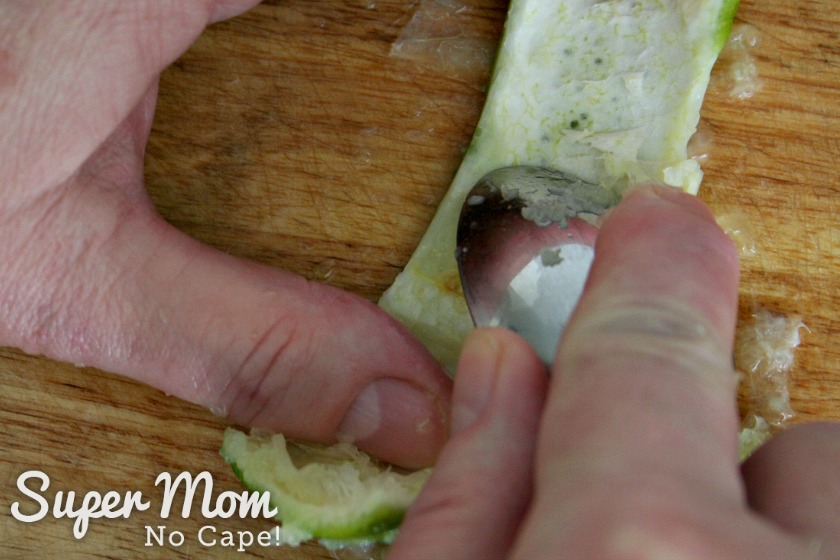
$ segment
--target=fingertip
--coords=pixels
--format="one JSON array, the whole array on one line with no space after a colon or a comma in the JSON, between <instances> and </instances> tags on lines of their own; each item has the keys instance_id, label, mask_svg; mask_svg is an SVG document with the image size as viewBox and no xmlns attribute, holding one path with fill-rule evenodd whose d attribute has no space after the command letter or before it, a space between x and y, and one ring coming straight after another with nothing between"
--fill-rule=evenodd
<instances>
[{"instance_id":1,"label":"fingertip","mask_svg":"<svg viewBox=\"0 0 840 560\"><path fill-rule=\"evenodd\" d=\"M456 372L457 388L453 395L452 416L452 432L457 433L465 429L479 418L490 401L495 383L501 347L496 335L491 329L475 329L468 336L464 343Z\"/></svg>"},{"instance_id":2,"label":"fingertip","mask_svg":"<svg viewBox=\"0 0 840 560\"><path fill-rule=\"evenodd\" d=\"M796 425L781 432L753 454L741 467L748 501L753 510L762 514L781 526L800 535L831 537L836 539L840 532L840 474L837 467L840 463L840 422L823 421Z\"/></svg>"},{"instance_id":3,"label":"fingertip","mask_svg":"<svg viewBox=\"0 0 840 560\"><path fill-rule=\"evenodd\" d=\"M687 211L710 222L716 223L716 219L710 208L697 197L688 193L680 188L657 182L648 182L633 187L624 198L628 200L636 199L640 200L652 200L669 204L682 211Z\"/></svg>"},{"instance_id":4,"label":"fingertip","mask_svg":"<svg viewBox=\"0 0 840 560\"><path fill-rule=\"evenodd\" d=\"M419 468L432 465L444 444L449 431L448 422L449 394L432 393L408 381L392 378L379 378L361 390L347 412L338 429L338 438L352 440L358 447L382 460L407 468Z\"/></svg>"},{"instance_id":5,"label":"fingertip","mask_svg":"<svg viewBox=\"0 0 840 560\"><path fill-rule=\"evenodd\" d=\"M598 291L597 302L625 297L660 302L671 300L698 309L709 319L711 325L728 340L735 325L740 264L736 246L719 225L713 213L700 199L677 188L661 184L643 184L629 191L620 204L604 219L596 246L596 257L590 273L587 291ZM589 290L597 286L604 290Z\"/></svg>"},{"instance_id":6,"label":"fingertip","mask_svg":"<svg viewBox=\"0 0 840 560\"><path fill-rule=\"evenodd\" d=\"M656 220L666 225L683 225L686 231L692 236L710 241L717 256L737 271L738 267L738 252L735 243L720 226L711 208L696 196L690 194L679 188L660 183L646 183L633 188L626 196L619 208L631 217L646 212L652 213Z\"/></svg>"},{"instance_id":7,"label":"fingertip","mask_svg":"<svg viewBox=\"0 0 840 560\"><path fill-rule=\"evenodd\" d=\"M211 4L210 11L210 24L235 17L249 10L261 2L261 0L216 0Z\"/></svg>"},{"instance_id":8,"label":"fingertip","mask_svg":"<svg viewBox=\"0 0 840 560\"><path fill-rule=\"evenodd\" d=\"M444 448L431 477L409 512L391 551L395 558L505 558L531 497L534 449L547 381L544 366L529 345L514 333L500 329L475 329L465 342L455 379L453 402L453 435Z\"/></svg>"},{"instance_id":9,"label":"fingertip","mask_svg":"<svg viewBox=\"0 0 840 560\"><path fill-rule=\"evenodd\" d=\"M532 347L523 339L511 331L495 328L478 328L471 332L464 344L457 371L453 400L452 425L453 433L457 433L467 428L481 417L500 387L517 391L516 385L534 386L534 379L539 386L545 379L545 369Z\"/></svg>"},{"instance_id":10,"label":"fingertip","mask_svg":"<svg viewBox=\"0 0 840 560\"><path fill-rule=\"evenodd\" d=\"M450 434L457 434L475 424L490 406L504 414L524 393L529 400L528 410L534 411L533 401L542 399L546 381L545 368L529 344L512 332L501 329L475 329L465 341L456 376L454 395L447 390L432 392L413 383L395 378L380 378L361 390L343 419L338 430L339 437L352 440L363 450L383 460L409 468L420 468L433 464ZM535 420L529 425L536 430ZM497 391L503 391L497 400Z\"/></svg>"}]
</instances>

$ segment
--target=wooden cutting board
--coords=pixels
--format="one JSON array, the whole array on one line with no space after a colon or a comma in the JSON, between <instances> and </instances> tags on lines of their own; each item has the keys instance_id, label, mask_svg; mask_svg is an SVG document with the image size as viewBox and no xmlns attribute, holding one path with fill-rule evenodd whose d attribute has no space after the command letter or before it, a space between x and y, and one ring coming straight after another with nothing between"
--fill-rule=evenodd
<instances>
[{"instance_id":1,"label":"wooden cutting board","mask_svg":"<svg viewBox=\"0 0 840 560\"><path fill-rule=\"evenodd\" d=\"M147 156L147 184L164 217L193 236L234 254L293 271L377 299L406 261L450 182L479 114L490 57L507 9L503 0L464 0L440 22L444 41L405 42L428 35L414 15L442 5L430 0L279 0L268 2L240 18L214 26L162 77L158 112ZM718 212L749 228L756 254L743 258L742 312L746 317L756 305L782 313L800 315L807 326L791 378L792 403L798 419L840 418L840 170L840 18L833 0L743 0L737 20L758 44L745 46L759 76L754 95L745 99L732 95L734 69L749 58L718 64L703 112L702 131L708 158L701 196ZM0 349L0 558L242 558L232 547L203 547L196 539L201 526L212 524L220 531L260 531L272 524L256 521L203 519L200 514L162 519L152 510L119 520L94 520L84 540L74 540L68 519L25 524L12 519L9 506L22 497L14 485L21 472L40 469L51 477L52 489L140 491L147 496L160 495L153 482L159 473L210 470L219 490L241 490L217 452L225 422L208 412L112 374L28 356L14 349ZM335 558L316 546L297 549L250 547L245 558ZM146 546L146 527L166 526L166 535L186 537L183 545Z\"/></svg>"}]
</instances>

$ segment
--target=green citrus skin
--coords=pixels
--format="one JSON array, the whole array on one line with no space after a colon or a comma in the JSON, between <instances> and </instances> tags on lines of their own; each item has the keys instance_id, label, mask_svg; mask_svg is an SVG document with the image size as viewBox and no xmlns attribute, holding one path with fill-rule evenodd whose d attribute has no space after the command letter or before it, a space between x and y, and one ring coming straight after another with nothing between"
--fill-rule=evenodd
<instances>
[{"instance_id":1,"label":"green citrus skin","mask_svg":"<svg viewBox=\"0 0 840 560\"><path fill-rule=\"evenodd\" d=\"M428 469L411 473L401 473L376 462L350 444L342 443L331 446L288 442L279 434L253 433L249 435L234 429L227 429L220 452L249 491L269 493L271 506L278 511L277 519L282 522L283 541L294 546L305 540L319 540L333 546L354 543L388 542L393 539L407 509L421 488L429 473Z\"/></svg>"},{"instance_id":2,"label":"green citrus skin","mask_svg":"<svg viewBox=\"0 0 840 560\"><path fill-rule=\"evenodd\" d=\"M448 369L454 370L463 340L473 326L461 290L455 255L456 228L462 202L476 181L490 171L510 165L534 165L556 169L621 192L632 184L656 180L696 194L703 175L698 163L687 155L687 144L696 129L711 70L731 30L738 0L612 0L604 3L587 0L512 0L482 114L468 152L426 233L405 268L379 301L381 307L406 325Z\"/></svg>"}]
</instances>

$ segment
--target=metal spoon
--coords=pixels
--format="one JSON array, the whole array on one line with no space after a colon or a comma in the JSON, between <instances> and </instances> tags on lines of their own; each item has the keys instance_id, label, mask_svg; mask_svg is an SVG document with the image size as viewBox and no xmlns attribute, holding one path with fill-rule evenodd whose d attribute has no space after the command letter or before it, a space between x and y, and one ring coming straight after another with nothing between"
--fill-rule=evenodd
<instances>
[{"instance_id":1,"label":"metal spoon","mask_svg":"<svg viewBox=\"0 0 840 560\"><path fill-rule=\"evenodd\" d=\"M477 182L466 198L460 216L457 234L457 259L464 294L474 322L479 326L501 326L517 332L531 344L544 363L551 364L558 341L579 299L594 256L594 246L598 231L597 218L620 200L619 194L605 187L584 181L572 175L551 169L533 166L513 166L492 171Z\"/></svg>"}]
</instances>

